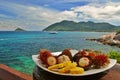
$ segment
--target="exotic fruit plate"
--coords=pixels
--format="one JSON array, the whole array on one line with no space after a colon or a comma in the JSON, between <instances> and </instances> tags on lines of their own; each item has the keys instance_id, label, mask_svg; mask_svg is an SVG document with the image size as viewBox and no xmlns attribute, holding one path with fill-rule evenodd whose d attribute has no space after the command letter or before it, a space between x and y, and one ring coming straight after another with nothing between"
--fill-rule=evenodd
<instances>
[{"instance_id":1,"label":"exotic fruit plate","mask_svg":"<svg viewBox=\"0 0 120 80\"><path fill-rule=\"evenodd\" d=\"M48 50L44 49L41 49L39 53L40 54L34 55L32 55L32 58L36 65L42 69L51 73L59 75L70 76L82 76L91 75L103 72L110 69L111 68L116 64L116 60L114 59L110 59L108 55L103 53L99 51L85 49L81 50L77 50L65 49L63 51L57 52L52 52Z\"/></svg>"}]
</instances>

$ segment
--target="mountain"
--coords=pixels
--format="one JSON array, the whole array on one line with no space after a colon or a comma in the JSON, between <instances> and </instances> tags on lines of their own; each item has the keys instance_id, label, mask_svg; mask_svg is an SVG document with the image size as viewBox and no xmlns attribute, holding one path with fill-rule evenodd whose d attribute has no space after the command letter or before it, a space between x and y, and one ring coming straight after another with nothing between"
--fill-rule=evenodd
<instances>
[{"instance_id":1,"label":"mountain","mask_svg":"<svg viewBox=\"0 0 120 80\"><path fill-rule=\"evenodd\" d=\"M16 28L15 31L25 31L25 30L20 28Z\"/></svg>"},{"instance_id":2,"label":"mountain","mask_svg":"<svg viewBox=\"0 0 120 80\"><path fill-rule=\"evenodd\" d=\"M120 29L120 26L116 26L111 24L102 22L103 23L96 23L91 21L85 22L78 22L63 20L65 21L63 21L56 23L53 24L44 29L43 31L115 31L119 29Z\"/></svg>"}]
</instances>

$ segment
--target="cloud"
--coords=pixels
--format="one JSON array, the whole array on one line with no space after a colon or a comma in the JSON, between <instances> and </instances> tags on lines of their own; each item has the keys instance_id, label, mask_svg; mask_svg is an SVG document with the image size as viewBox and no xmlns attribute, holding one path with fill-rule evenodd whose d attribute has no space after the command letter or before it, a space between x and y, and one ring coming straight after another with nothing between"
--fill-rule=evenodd
<instances>
[{"instance_id":1,"label":"cloud","mask_svg":"<svg viewBox=\"0 0 120 80\"><path fill-rule=\"evenodd\" d=\"M1 14L2 19L4 19L5 22L5 20L11 24L15 24L17 25L13 25L17 27L18 26L24 28L22 29L35 30L41 30L48 26L49 25L53 23L61 21L67 19L73 19L76 15L77 14L72 11L61 11L61 12L57 10L52 9L43 7L41 6L30 6L22 5L14 3L10 3L10 2L3 5L2 3L2 5L4 8L6 10L16 15L17 16L12 16L12 20L7 18L11 16L9 14L7 15L3 15ZM4 24L8 25L5 23L4 23ZM2 21L4 20L0 20ZM8 30L8 27L7 28Z\"/></svg>"},{"instance_id":2,"label":"cloud","mask_svg":"<svg viewBox=\"0 0 120 80\"><path fill-rule=\"evenodd\" d=\"M53 16L56 12L52 10L47 9L42 7L34 6L30 6L22 5L13 3L9 3L5 2L7 3L3 5L1 2L1 5L5 8L2 8L8 12L10 12L17 15L18 16L12 16L11 18L11 15L7 14L6 15L2 14L0 14L1 19L0 21L1 25L0 30L3 30L3 25L5 30L5 27L7 31L9 29L13 30L14 30L14 28L18 27L18 26L23 28L26 29L30 30L32 27L32 30L40 30L49 25L51 21L47 20L51 18L49 14L53 14ZM12 27L8 24L14 24L15 27ZM9 28L8 27L9 25Z\"/></svg>"},{"instance_id":3,"label":"cloud","mask_svg":"<svg viewBox=\"0 0 120 80\"><path fill-rule=\"evenodd\" d=\"M109 3L103 4L91 4L83 6L78 7L80 6L72 8L73 13L74 12L75 12L79 13L77 12L82 13L77 17L80 17L81 19L81 17L86 20L87 18L87 20L91 19L99 21L103 21L104 23L104 21L109 22L113 23L111 22L115 21L113 22L117 21L115 22L120 21L120 13L119 15L120 11L120 3L116 3L110 2Z\"/></svg>"},{"instance_id":4,"label":"cloud","mask_svg":"<svg viewBox=\"0 0 120 80\"><path fill-rule=\"evenodd\" d=\"M91 20L97 22L109 22L113 24L118 24L120 21L120 4L118 1L117 3L113 2L101 3L102 4L96 3L92 3L82 6L72 7L71 9L67 10L61 11L54 9L49 8L48 4L46 8L46 6L28 5L25 5L16 3L6 2L3 1L0 5L2 6L2 9L9 13L7 14L0 14L0 19L1 17L0 24L0 30L13 30L18 27L20 27L27 30L41 30L50 25L56 22L59 22L63 20L83 21L86 21ZM79 1L77 0L73 0L75 1ZM9 14L10 12L12 14ZM81 1L83 0L80 0Z\"/></svg>"}]
</instances>

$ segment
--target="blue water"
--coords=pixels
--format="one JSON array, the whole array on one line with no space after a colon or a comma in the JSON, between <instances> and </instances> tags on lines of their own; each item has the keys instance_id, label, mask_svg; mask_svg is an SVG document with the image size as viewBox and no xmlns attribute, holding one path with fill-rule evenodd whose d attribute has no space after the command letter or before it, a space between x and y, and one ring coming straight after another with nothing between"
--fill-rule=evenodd
<instances>
[{"instance_id":1,"label":"blue water","mask_svg":"<svg viewBox=\"0 0 120 80\"><path fill-rule=\"evenodd\" d=\"M112 50L116 51L120 51L120 49L114 46L110 46L101 44L97 42L85 40L87 38L98 38L103 35L108 34L110 33L106 32L59 32L56 34L50 34L47 32L23 32L1 31L0 34L0 63L6 64L7 65L17 70L30 74L32 74L32 71L35 65L32 60L31 56L35 54L38 54L39 50L45 48L43 49L47 49L53 52L57 51L61 51L65 49L66 48L70 48L79 50L80 49L91 49L100 50L106 53L107 53Z\"/></svg>"}]
</instances>

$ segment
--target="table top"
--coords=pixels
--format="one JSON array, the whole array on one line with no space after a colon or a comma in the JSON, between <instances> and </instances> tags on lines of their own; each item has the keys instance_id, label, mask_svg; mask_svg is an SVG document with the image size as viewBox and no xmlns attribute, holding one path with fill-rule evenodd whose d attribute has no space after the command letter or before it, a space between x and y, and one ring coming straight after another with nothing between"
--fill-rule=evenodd
<instances>
[{"instance_id":1,"label":"table top","mask_svg":"<svg viewBox=\"0 0 120 80\"><path fill-rule=\"evenodd\" d=\"M64 76L53 74L43 70L37 66L36 65L33 71L33 80L120 80L120 64L117 64L109 70L105 71L101 73L96 74L87 76L74 76L76 77L72 76Z\"/></svg>"}]
</instances>

